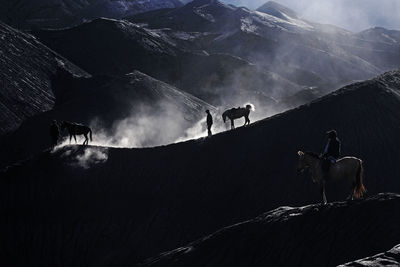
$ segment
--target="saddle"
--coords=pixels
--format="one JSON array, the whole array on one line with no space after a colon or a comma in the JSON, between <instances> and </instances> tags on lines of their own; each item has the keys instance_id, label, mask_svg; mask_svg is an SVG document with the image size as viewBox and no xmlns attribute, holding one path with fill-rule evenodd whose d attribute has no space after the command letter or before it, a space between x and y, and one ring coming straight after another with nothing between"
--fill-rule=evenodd
<instances>
[{"instance_id":1,"label":"saddle","mask_svg":"<svg viewBox=\"0 0 400 267\"><path fill-rule=\"evenodd\" d=\"M331 157L322 157L322 169L324 172L328 172L331 166L336 163L337 160L335 158Z\"/></svg>"}]
</instances>

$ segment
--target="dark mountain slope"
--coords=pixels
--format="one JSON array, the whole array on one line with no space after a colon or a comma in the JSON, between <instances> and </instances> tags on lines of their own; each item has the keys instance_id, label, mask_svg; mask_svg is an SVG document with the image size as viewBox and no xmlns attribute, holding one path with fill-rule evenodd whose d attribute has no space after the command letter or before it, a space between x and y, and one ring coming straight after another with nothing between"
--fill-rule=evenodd
<instances>
[{"instance_id":1,"label":"dark mountain slope","mask_svg":"<svg viewBox=\"0 0 400 267\"><path fill-rule=\"evenodd\" d=\"M2 167L13 162L44 150L49 146L49 127L52 119L71 121L83 123L92 127L94 136L94 142L111 145L136 147L160 145L173 142L182 136L186 129L190 128L205 116L205 110L209 109L215 113L215 108L201 100L180 90L137 71L135 71L120 77L104 76L98 76L88 79L74 79L64 72L60 72L53 78L52 87L57 92L57 101L54 109L26 121L16 132L0 141L1 146L0 159Z\"/></svg>"},{"instance_id":2,"label":"dark mountain slope","mask_svg":"<svg viewBox=\"0 0 400 267\"><path fill-rule=\"evenodd\" d=\"M400 71L394 71L372 80L351 85L312 103L252 125L208 138L162 147L147 149L124 149L93 147L65 147L53 153L47 152L6 170L0 180L0 212L5 215L1 222L1 260L17 259L23 266L25 262L53 265L61 259L67 259L65 265L78 265L83 262L88 266L111 265L131 265L138 261L181 246L219 229L254 217L266 211L282 206L300 206L320 201L318 187L311 182L310 176L296 176L297 153L299 149L319 151L325 142L324 135L326 130L335 128L341 137L343 154L360 157L364 161L366 186L370 195L382 192L400 192L400 167L396 160L400 157L398 138L400 129L397 125L400 120ZM327 183L327 196L329 201L345 199L348 193L348 185Z\"/></svg>"},{"instance_id":3,"label":"dark mountain slope","mask_svg":"<svg viewBox=\"0 0 400 267\"><path fill-rule=\"evenodd\" d=\"M146 1L128 0L38 0L34 1L24 0L1 0L0 20L20 29L38 28L57 28L71 26L91 19L100 17L119 18L130 15L151 10L163 8L175 8L183 5L179 0L150 0Z\"/></svg>"},{"instance_id":4,"label":"dark mountain slope","mask_svg":"<svg viewBox=\"0 0 400 267\"><path fill-rule=\"evenodd\" d=\"M0 136L15 130L25 119L39 113L49 110L53 107L55 99L50 83L50 76L55 73L57 68L62 68L74 75L79 76L89 76L88 74L42 44L33 36L16 30L0 22L0 124Z\"/></svg>"},{"instance_id":5,"label":"dark mountain slope","mask_svg":"<svg viewBox=\"0 0 400 267\"><path fill-rule=\"evenodd\" d=\"M377 255L352 262L341 265L339 266L342 267L346 266L349 267L358 267L387 266L400 266L400 245L397 245L397 246L388 251L384 253L377 254Z\"/></svg>"},{"instance_id":6,"label":"dark mountain slope","mask_svg":"<svg viewBox=\"0 0 400 267\"><path fill-rule=\"evenodd\" d=\"M39 38L55 50L64 55L94 74L121 74L128 73L133 69L137 69L156 78L174 85L206 101L216 105L237 105L237 99L241 103L255 99L270 101L269 97L284 94L290 95L297 91L300 87L273 73L268 72L237 57L225 54L208 54L203 51L190 52L181 47L175 36L169 37L174 34L167 31L146 29L139 25L124 21L104 19L98 19L68 30L52 31L42 31L35 33ZM190 38L190 33L182 33L183 38ZM106 35L107 39L100 37Z\"/></svg>"},{"instance_id":7,"label":"dark mountain slope","mask_svg":"<svg viewBox=\"0 0 400 267\"><path fill-rule=\"evenodd\" d=\"M400 215L397 211L400 205L400 195L390 194L382 194L360 202L336 202L324 207L313 205L298 208L282 207L264 214L254 219L225 228L178 249L163 253L158 257L148 260L143 266L247 266L335 266L341 262L377 252L381 249L386 249L399 241L400 231L398 224L400 220Z\"/></svg>"}]
</instances>

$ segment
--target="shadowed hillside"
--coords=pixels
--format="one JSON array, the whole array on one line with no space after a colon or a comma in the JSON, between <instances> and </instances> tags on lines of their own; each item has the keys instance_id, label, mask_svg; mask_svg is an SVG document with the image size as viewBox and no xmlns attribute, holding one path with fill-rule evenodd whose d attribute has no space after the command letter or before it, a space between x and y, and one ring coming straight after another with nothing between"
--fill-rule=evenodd
<instances>
[{"instance_id":1,"label":"shadowed hillside","mask_svg":"<svg viewBox=\"0 0 400 267\"><path fill-rule=\"evenodd\" d=\"M318 189L307 175L298 177L295 173L298 149L319 151L324 144L324 132L335 127L341 137L343 154L363 158L365 169L365 183L370 195L382 192L400 192L400 167L396 161L400 156L398 140L400 129L397 124L400 119L400 101L399 97L400 71L393 71L369 81L350 85L312 103L251 125L205 139L201 139L168 146L144 149L123 149L96 147L64 147L52 153L47 152L7 169L0 177L0 198L2 217L0 230L2 235L1 246L2 259L16 259L22 265L27 262L53 265L61 259L66 265L75 266L83 263L90 266L132 264L158 254L179 247L228 225L238 223L280 206L300 206L320 201ZM327 183L327 201L342 200L347 196L349 188L345 185ZM360 258L391 248L386 247L356 258Z\"/></svg>"},{"instance_id":2,"label":"shadowed hillside","mask_svg":"<svg viewBox=\"0 0 400 267\"><path fill-rule=\"evenodd\" d=\"M226 54L210 54L202 50L190 51L180 42L189 42L193 37L191 33L176 33L169 31L148 29L136 24L121 20L97 19L70 29L62 30L39 31L34 34L52 48L86 69L92 74L122 75L136 69L158 79L171 84L204 100L214 105L237 105L237 101L258 101L264 106L268 106L273 100L269 97L288 96L298 91L301 87L275 74L258 67L238 57ZM109 38L100 38L105 35Z\"/></svg>"},{"instance_id":3,"label":"shadowed hillside","mask_svg":"<svg viewBox=\"0 0 400 267\"><path fill-rule=\"evenodd\" d=\"M57 68L62 68L74 75L79 76L89 76L88 74L42 44L33 36L16 30L0 22L0 136L15 130L25 119L39 113L50 110L53 106L55 101L54 93L51 88L51 84L50 77L55 73Z\"/></svg>"},{"instance_id":4,"label":"shadowed hillside","mask_svg":"<svg viewBox=\"0 0 400 267\"><path fill-rule=\"evenodd\" d=\"M400 230L398 226L400 215L398 211L400 204L400 195L388 194L383 194L358 202L341 202L331 203L326 206L312 205L297 208L283 207L268 212L254 219L225 228L178 249L163 253L158 257L147 260L144 266L263 266L335 266L344 261L367 255L392 246L399 241Z\"/></svg>"}]
</instances>

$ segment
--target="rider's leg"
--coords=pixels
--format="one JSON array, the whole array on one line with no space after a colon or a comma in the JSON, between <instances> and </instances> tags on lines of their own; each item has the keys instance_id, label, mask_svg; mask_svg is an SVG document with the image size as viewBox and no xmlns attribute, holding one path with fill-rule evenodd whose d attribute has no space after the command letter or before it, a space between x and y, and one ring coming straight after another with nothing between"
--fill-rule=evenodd
<instances>
[{"instance_id":1,"label":"rider's leg","mask_svg":"<svg viewBox=\"0 0 400 267\"><path fill-rule=\"evenodd\" d=\"M323 205L327 204L327 200L325 192L325 181L324 178L321 182L321 192L322 200L322 204L325 204Z\"/></svg>"}]
</instances>

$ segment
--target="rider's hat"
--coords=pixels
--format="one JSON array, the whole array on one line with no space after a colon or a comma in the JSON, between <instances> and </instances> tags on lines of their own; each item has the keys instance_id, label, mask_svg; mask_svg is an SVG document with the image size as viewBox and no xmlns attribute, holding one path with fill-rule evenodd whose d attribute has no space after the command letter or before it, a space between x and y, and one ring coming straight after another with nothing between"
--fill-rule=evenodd
<instances>
[{"instance_id":1,"label":"rider's hat","mask_svg":"<svg viewBox=\"0 0 400 267\"><path fill-rule=\"evenodd\" d=\"M329 138L336 138L337 137L337 133L336 130L329 130L331 131L327 131L326 134L327 134Z\"/></svg>"},{"instance_id":2,"label":"rider's hat","mask_svg":"<svg viewBox=\"0 0 400 267\"><path fill-rule=\"evenodd\" d=\"M207 113L211 112L207 109L206 112Z\"/></svg>"}]
</instances>

